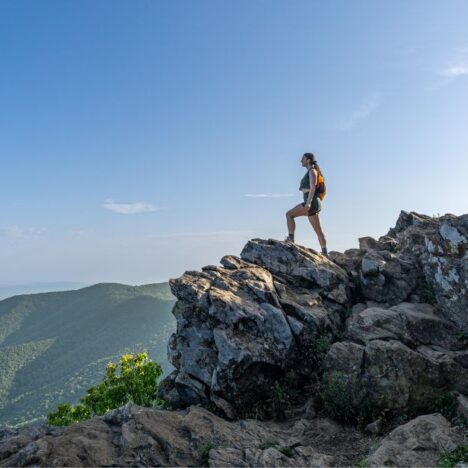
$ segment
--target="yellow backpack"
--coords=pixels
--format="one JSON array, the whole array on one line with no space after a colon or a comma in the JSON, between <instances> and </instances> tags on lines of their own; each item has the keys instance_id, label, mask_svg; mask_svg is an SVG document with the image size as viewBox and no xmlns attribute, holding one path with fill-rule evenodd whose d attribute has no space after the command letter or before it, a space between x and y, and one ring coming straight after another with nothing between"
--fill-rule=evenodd
<instances>
[{"instance_id":1,"label":"yellow backpack","mask_svg":"<svg viewBox=\"0 0 468 468\"><path fill-rule=\"evenodd\" d=\"M317 171L318 177L317 176L316 188L316 192L319 199L322 200L325 198L326 193L326 189L325 180L321 171Z\"/></svg>"}]
</instances>

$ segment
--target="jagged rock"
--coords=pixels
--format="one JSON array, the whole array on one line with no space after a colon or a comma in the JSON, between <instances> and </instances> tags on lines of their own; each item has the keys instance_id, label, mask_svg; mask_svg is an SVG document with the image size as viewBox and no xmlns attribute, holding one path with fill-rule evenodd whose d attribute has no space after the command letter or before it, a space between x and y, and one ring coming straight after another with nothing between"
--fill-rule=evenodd
<instances>
[{"instance_id":1,"label":"jagged rock","mask_svg":"<svg viewBox=\"0 0 468 468\"><path fill-rule=\"evenodd\" d=\"M401 303L396 306L385 309L378 307L367 308L352 315L347 323L345 338L358 343L365 344L375 339L385 340L390 339L398 340L412 348L422 345L431 344L442 346L448 349L459 349L463 346L456 337L457 329L454 324L443 319L436 315L434 307L427 304Z\"/></svg>"},{"instance_id":2,"label":"jagged rock","mask_svg":"<svg viewBox=\"0 0 468 468\"><path fill-rule=\"evenodd\" d=\"M421 296L434 302L438 307L439 312L453 322L461 329L468 329L468 316L466 312L468 308L468 215L456 216L448 214L439 218L433 218L413 213L409 214L402 211L398 224L407 225L406 229L393 232L398 242L401 256L405 256L411 259L420 269L422 276L418 289Z\"/></svg>"},{"instance_id":3,"label":"jagged rock","mask_svg":"<svg viewBox=\"0 0 468 468\"><path fill-rule=\"evenodd\" d=\"M349 403L357 415L362 407L369 406L394 410L404 409L409 406L422 408L427 405L445 389L450 388L465 388L467 382L465 369L450 360L452 367L432 358L418 348L414 351L400 341L393 339L384 340L380 339L374 339L363 345L351 342L341 342L333 344L325 358L324 365L325 372L322 378L323 383L329 385L332 376L341 375L346 376L351 397ZM454 368L461 373L462 377L454 372Z\"/></svg>"},{"instance_id":4,"label":"jagged rock","mask_svg":"<svg viewBox=\"0 0 468 468\"><path fill-rule=\"evenodd\" d=\"M402 211L395 227L377 241L371 238L360 238L360 249L350 249L342 253L330 252L330 258L347 271L351 280L355 297L373 300L388 305L395 305L411 298L419 302L428 302L438 306L438 313L454 323L461 329L468 328L468 258L467 250L468 244L468 215L459 216L447 215L437 218Z\"/></svg>"},{"instance_id":5,"label":"jagged rock","mask_svg":"<svg viewBox=\"0 0 468 468\"><path fill-rule=\"evenodd\" d=\"M278 448L272 447L263 450L258 448L238 449L234 448L216 449L211 450L209 456L209 466L212 467L297 467L329 467L334 466L334 457L332 456L319 453L311 447L300 447L292 449L289 456L281 452Z\"/></svg>"},{"instance_id":6,"label":"jagged rock","mask_svg":"<svg viewBox=\"0 0 468 468\"><path fill-rule=\"evenodd\" d=\"M464 419L468 421L468 399L465 395L460 394L456 396L457 404L457 413L458 415L463 417Z\"/></svg>"},{"instance_id":7,"label":"jagged rock","mask_svg":"<svg viewBox=\"0 0 468 468\"><path fill-rule=\"evenodd\" d=\"M271 239L266 240L258 239L253 239L246 244L241 253L242 259L261 266L278 276L282 276L289 282L301 283L309 287L319 287L321 294L341 304L347 305L349 300L347 294L347 279L344 271L325 257L312 250L296 244L282 242Z\"/></svg>"},{"instance_id":8,"label":"jagged rock","mask_svg":"<svg viewBox=\"0 0 468 468\"><path fill-rule=\"evenodd\" d=\"M331 407L315 407L316 395L329 403L337 389L348 397L335 403L344 405L350 420L364 414L374 418L404 410L426 411L433 399L448 392L457 395L459 414L464 414L468 392L468 252L468 215L436 218L402 211L395 227L378 239L360 238L360 248L330 253L330 259L297 244L272 240L253 239L246 244L239 257L228 255L221 259L221 266L211 265L169 281L177 300L173 312L177 320L177 331L168 342L168 355L176 370L161 382L157 395L179 410L171 412L128 405L91 420L65 428L53 428L46 425L0 431L0 465L134 466L138 465L193 466L208 462L212 466L305 466L354 465L369 444L365 434L321 416L323 410L341 416ZM369 460L372 466L388 463L410 466L432 465L442 448L453 449L458 443L447 421L438 414L418 418L392 432ZM286 398L281 386L287 380L302 397L301 403L283 410L284 423L240 419L245 415L262 414L263 405ZM216 416L200 406L224 414L231 422ZM340 387L333 387L337 377L342 378Z\"/></svg>"},{"instance_id":9,"label":"jagged rock","mask_svg":"<svg viewBox=\"0 0 468 468\"><path fill-rule=\"evenodd\" d=\"M202 272L188 271L180 278L170 280L172 292L178 299L173 311L177 321L177 333L172 336L168 345L168 354L177 371L163 382L159 394L177 408L195 404L213 404L230 417L234 417L236 410L271 395L272 384L289 372L301 378L312 373L316 364L310 355L314 341L321 335L326 335L332 339L343 326L345 306L349 304L347 275L341 268L312 250L293 244L271 240L264 241L258 239L248 242L240 257L226 256L221 261L223 267L210 266L203 268Z\"/></svg>"},{"instance_id":10,"label":"jagged rock","mask_svg":"<svg viewBox=\"0 0 468 468\"><path fill-rule=\"evenodd\" d=\"M437 466L439 458L447 452L452 452L462 443L462 439L445 418L439 413L420 416L403 425L396 428L382 441L377 449L368 459L369 466L374 467L388 466L423 467Z\"/></svg>"},{"instance_id":11,"label":"jagged rock","mask_svg":"<svg viewBox=\"0 0 468 468\"><path fill-rule=\"evenodd\" d=\"M377 419L371 423L367 425L366 424L365 431L377 435L381 433L383 423L382 419Z\"/></svg>"},{"instance_id":12,"label":"jagged rock","mask_svg":"<svg viewBox=\"0 0 468 468\"><path fill-rule=\"evenodd\" d=\"M142 407L129 403L123 407L111 411L102 416L60 428L45 426L5 430L0 433L0 466L199 466L208 461L211 466L334 466L334 460L350 463L353 459L344 447L339 449L325 442L337 436L345 438L347 429L326 419L298 420L294 423L280 423L249 420L229 422L200 407L194 407L181 411L169 411ZM371 440L360 437L361 445L359 449L361 456L368 450ZM313 447L309 444L314 440L319 447ZM351 438L355 438L357 434L351 433ZM316 440L318 434L324 439Z\"/></svg>"}]
</instances>

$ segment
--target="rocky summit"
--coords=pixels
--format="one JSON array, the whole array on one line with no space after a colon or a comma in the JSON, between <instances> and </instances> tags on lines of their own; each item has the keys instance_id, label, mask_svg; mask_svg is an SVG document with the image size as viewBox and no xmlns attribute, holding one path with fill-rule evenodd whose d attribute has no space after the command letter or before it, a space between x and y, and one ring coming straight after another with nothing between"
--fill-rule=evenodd
<instances>
[{"instance_id":1,"label":"rocky summit","mask_svg":"<svg viewBox=\"0 0 468 468\"><path fill-rule=\"evenodd\" d=\"M36 426L0 430L0 465L5 466L339 466L436 466L441 456L466 449L468 405L468 215L433 217L402 211L394 228L378 239L360 238L358 249L330 253L329 258L297 244L270 239L251 239L238 256L228 255L220 259L221 266L211 265L169 281L177 301L172 312L177 320L177 329L168 342L168 356L176 370L162 381L157 392L173 410L139 407L131 403L103 415L68 427Z\"/></svg>"}]
</instances>

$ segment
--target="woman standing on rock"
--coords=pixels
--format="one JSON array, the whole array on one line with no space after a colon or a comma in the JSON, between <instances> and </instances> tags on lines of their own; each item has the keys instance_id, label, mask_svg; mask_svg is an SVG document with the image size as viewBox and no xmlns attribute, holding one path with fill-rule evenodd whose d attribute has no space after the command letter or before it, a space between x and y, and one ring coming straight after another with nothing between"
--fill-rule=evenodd
<instances>
[{"instance_id":1,"label":"woman standing on rock","mask_svg":"<svg viewBox=\"0 0 468 468\"><path fill-rule=\"evenodd\" d=\"M314 154L310 153L304 153L301 160L302 167L307 168L307 172L301 180L299 190L303 191L304 202L294 207L286 213L288 231L288 235L284 241L294 242L294 235L296 226L294 218L302 216L308 216L308 219L317 236L324 255L328 255L325 236L322 230L319 217L319 213L321 210L321 200L325 193L325 186L323 182L323 176Z\"/></svg>"}]
</instances>

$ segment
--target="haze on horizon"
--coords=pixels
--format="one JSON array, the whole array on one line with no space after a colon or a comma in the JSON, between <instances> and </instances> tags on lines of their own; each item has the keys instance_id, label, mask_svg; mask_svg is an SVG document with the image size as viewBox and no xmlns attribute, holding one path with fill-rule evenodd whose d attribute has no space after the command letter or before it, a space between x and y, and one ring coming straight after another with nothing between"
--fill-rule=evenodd
<instances>
[{"instance_id":1,"label":"haze on horizon","mask_svg":"<svg viewBox=\"0 0 468 468\"><path fill-rule=\"evenodd\" d=\"M358 236L381 236L394 224L401 209L429 214L466 213L468 196L468 2L459 0L447 3L431 0L367 2L363 0L324 2L304 0L168 1L5 0L1 2L0 153L3 178L0 187L0 283L51 282L118 282L136 284L160 282L207 264L217 264L224 254L237 254L251 237L283 239L286 233L285 212L302 200L298 188L303 172L299 161L303 152L314 151L325 173L328 191L321 217L330 251L356 247ZM305 217L297 220L297 242L318 250L318 241Z\"/></svg>"}]
</instances>

